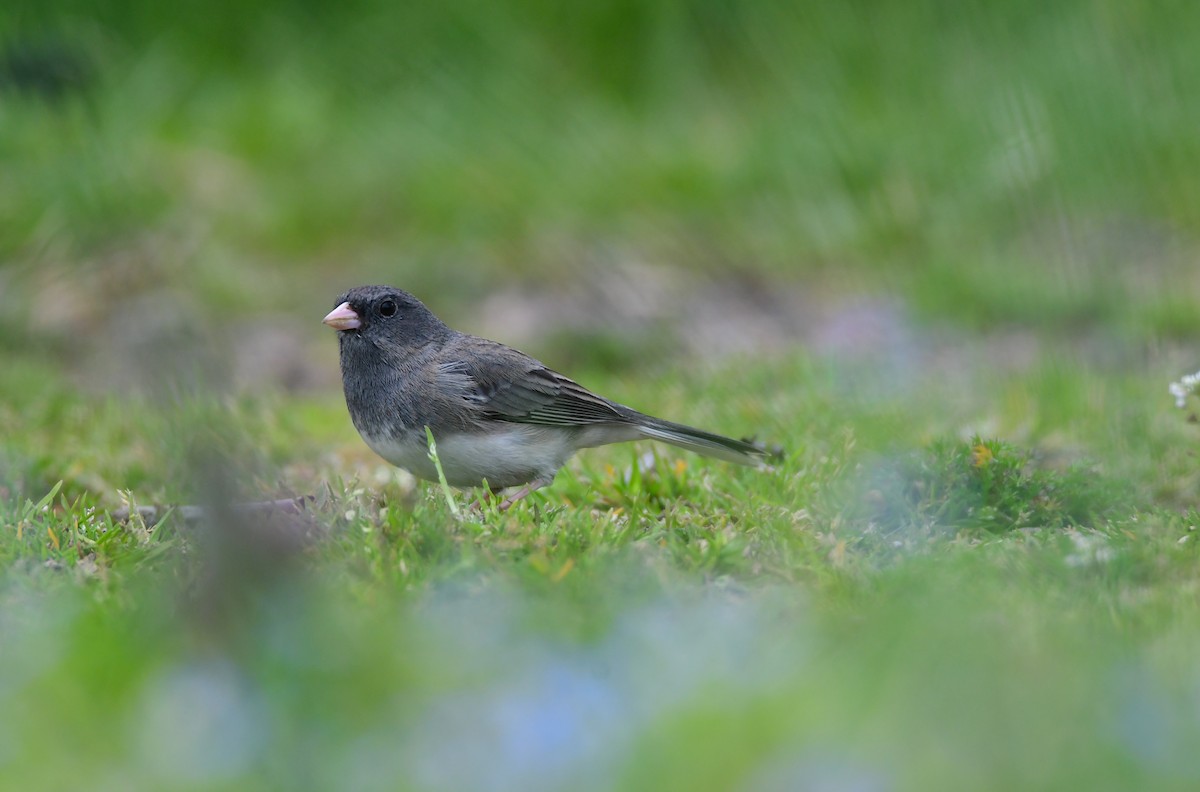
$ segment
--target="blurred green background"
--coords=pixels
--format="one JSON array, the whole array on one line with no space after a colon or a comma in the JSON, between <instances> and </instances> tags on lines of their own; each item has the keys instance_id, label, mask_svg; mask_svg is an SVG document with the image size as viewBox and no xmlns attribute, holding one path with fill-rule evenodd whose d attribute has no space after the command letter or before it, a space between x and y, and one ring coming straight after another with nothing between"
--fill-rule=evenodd
<instances>
[{"instance_id":1,"label":"blurred green background","mask_svg":"<svg viewBox=\"0 0 1200 792\"><path fill-rule=\"evenodd\" d=\"M1196 789L1200 713L1195 432L1167 397L1166 382L1195 368L1200 317L1200 5L1110 0L819 3L652 0L383 2L9 0L0 11L0 665L0 783L15 788L218 789L744 789L749 790ZM527 508L466 523L454 520L437 494L382 466L358 441L341 406L334 339L319 321L343 289L373 281L409 288L455 326L514 344L600 391L654 414L783 444L790 456L767 477L668 453L649 461L622 447L585 454ZM299 542L237 517L204 527L115 523L107 514L125 502L213 502L236 496L319 495L310 537Z\"/></svg>"},{"instance_id":2,"label":"blurred green background","mask_svg":"<svg viewBox=\"0 0 1200 792\"><path fill-rule=\"evenodd\" d=\"M401 283L461 315L505 283L548 289L614 263L644 262L701 277L732 271L813 291L823 287L900 294L924 316L987 326L1018 322L1070 333L1115 323L1143 337L1187 333L1197 328L1191 242L1198 216L1196 11L1127 2L992 3L474 2L400 4L364 1L344 3L9 3L0 26L5 52L1 253L9 282L35 266L74 281L99 267L118 295L160 284L183 288L227 310L295 312L359 280Z\"/></svg>"}]
</instances>

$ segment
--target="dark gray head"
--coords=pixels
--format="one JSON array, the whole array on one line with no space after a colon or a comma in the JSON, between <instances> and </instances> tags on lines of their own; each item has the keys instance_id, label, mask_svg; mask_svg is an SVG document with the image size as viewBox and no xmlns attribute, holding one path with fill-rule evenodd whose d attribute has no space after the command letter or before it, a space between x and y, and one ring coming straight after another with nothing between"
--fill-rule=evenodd
<instances>
[{"instance_id":1,"label":"dark gray head","mask_svg":"<svg viewBox=\"0 0 1200 792\"><path fill-rule=\"evenodd\" d=\"M442 340L453 332L414 296L402 290L385 286L362 286L350 290L337 298L337 306L323 319L324 323L339 331L339 340L343 350L361 345L398 352L423 346L428 343Z\"/></svg>"}]
</instances>

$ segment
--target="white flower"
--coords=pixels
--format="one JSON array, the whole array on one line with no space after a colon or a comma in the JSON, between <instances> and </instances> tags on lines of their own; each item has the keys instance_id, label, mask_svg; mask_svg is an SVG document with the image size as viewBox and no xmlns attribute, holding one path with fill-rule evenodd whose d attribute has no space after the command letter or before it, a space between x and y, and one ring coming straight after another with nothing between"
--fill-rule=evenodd
<instances>
[{"instance_id":1,"label":"white flower","mask_svg":"<svg viewBox=\"0 0 1200 792\"><path fill-rule=\"evenodd\" d=\"M1191 393L1195 392L1200 384L1200 372L1182 376L1181 381L1173 382L1169 385L1169 392L1175 399L1177 408L1181 408L1185 407L1187 398Z\"/></svg>"}]
</instances>

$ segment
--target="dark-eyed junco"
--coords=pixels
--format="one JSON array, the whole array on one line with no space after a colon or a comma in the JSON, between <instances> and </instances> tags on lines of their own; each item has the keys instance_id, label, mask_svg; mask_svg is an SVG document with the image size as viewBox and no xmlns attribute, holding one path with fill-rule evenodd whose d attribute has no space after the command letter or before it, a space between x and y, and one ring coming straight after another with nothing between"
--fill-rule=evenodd
<instances>
[{"instance_id":1,"label":"dark-eyed junco","mask_svg":"<svg viewBox=\"0 0 1200 792\"><path fill-rule=\"evenodd\" d=\"M447 483L457 487L489 486L493 491L522 486L500 505L502 509L552 481L560 467L579 449L638 439L660 440L701 454L745 465L762 466L768 452L759 446L649 416L595 394L530 357L505 345L451 329L408 292L384 286L361 286L338 297L336 306L322 321L338 331L344 392L351 419L365 442L385 460L427 480L437 480L437 472L429 457L425 427L432 432Z\"/></svg>"}]
</instances>

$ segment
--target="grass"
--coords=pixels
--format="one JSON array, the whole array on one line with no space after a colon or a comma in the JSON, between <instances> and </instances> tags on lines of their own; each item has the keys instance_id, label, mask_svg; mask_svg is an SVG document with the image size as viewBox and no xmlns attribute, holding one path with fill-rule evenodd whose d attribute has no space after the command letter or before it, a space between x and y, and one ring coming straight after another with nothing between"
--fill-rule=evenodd
<instances>
[{"instance_id":1,"label":"grass","mask_svg":"<svg viewBox=\"0 0 1200 792\"><path fill-rule=\"evenodd\" d=\"M70 480L53 492L11 491L4 502L6 708L12 747L0 770L11 782L50 787L88 778L155 788L355 785L414 788L544 787L657 788L674 781L709 789L830 783L871 788L1060 786L1086 782L1105 788L1184 788L1192 776L1191 657L1196 648L1195 513L1155 504L1163 470L1144 459L1162 442L1187 447L1189 427L1166 398L1128 399L1146 383L1123 374L1096 384L1084 370L1058 370L1059 388L1039 388L1040 373L1003 381L1028 393L1021 412L1075 412L1076 425L1023 437L1026 445L950 436L937 381L900 397L840 393L827 363L752 363L802 387L774 394L766 411L726 372L671 372L680 389L703 393L717 427L757 426L790 450L774 472L761 474L641 445L586 451L554 484L506 513L453 514L436 484L417 487L363 453L336 398L289 398L269 406L297 445L274 463L235 450L271 448L274 427L260 419L267 408L227 404L196 419L189 406L145 405L123 414L134 437L177 420L181 443L208 443L219 425L228 456L168 444L153 452L135 498L151 501L177 493L177 465L193 465L182 496L200 501L283 489L319 495L305 541L254 520L190 526L169 518L155 526L115 523L104 513L120 499ZM981 370L981 396L964 412L1000 426L1015 419ZM121 453L96 470L105 479L125 476ZM43 426L43 440L53 448L73 426ZM1073 404L1071 384L1098 402L1090 412ZM48 760L65 741L73 744L70 763ZM310 441L339 426L330 449ZM643 404L657 400L654 388L626 397ZM1160 419L1169 439L1142 432Z\"/></svg>"},{"instance_id":2,"label":"grass","mask_svg":"<svg viewBox=\"0 0 1200 792\"><path fill-rule=\"evenodd\" d=\"M1198 779L1196 426L1172 405L1166 384L1193 369L1196 200L1194 10L1115 2L825 5L627 2L577 4L449 2L436 11L364 0L349 5L84 3L16 4L0 20L0 651L0 786L17 788L272 789L1193 789ZM335 344L317 321L346 286L385 281L411 288L458 325L512 341L534 319L529 350L599 391L654 414L783 446L787 455L766 473L644 444L591 449L510 512L468 511L472 495L417 482L377 460L354 434L337 388ZM114 509L135 504L204 504L218 516L206 522L113 520ZM312 509L296 522L248 518L229 502L313 494ZM676 336L672 318L713 347L705 358Z\"/></svg>"}]
</instances>

